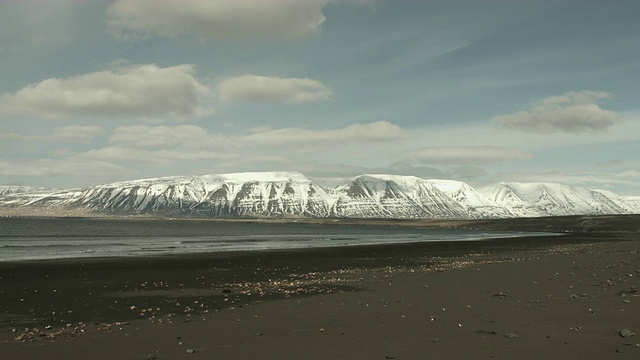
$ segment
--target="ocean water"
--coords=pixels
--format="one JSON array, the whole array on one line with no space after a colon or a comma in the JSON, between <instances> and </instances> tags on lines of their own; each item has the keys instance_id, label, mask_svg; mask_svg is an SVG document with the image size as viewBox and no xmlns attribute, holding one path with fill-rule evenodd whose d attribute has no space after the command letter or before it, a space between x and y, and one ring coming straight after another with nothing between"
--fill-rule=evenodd
<instances>
[{"instance_id":1,"label":"ocean water","mask_svg":"<svg viewBox=\"0 0 640 360\"><path fill-rule=\"evenodd\" d=\"M479 241L488 239L537 235L535 233L482 231L478 230L419 229L415 228L303 224L292 223L288 224L243 223L233 222L151 220L126 220L79 218L42 219L20 218L0 218L0 261L98 257L114 257L231 251L246 251L272 249L283 249L419 242L448 241Z\"/></svg>"}]
</instances>

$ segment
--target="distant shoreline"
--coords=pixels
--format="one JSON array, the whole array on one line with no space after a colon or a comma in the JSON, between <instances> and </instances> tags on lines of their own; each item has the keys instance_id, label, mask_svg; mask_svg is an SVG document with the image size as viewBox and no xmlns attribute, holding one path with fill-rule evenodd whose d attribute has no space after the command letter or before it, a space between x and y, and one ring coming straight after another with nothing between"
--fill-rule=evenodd
<instances>
[{"instance_id":1,"label":"distant shoreline","mask_svg":"<svg viewBox=\"0 0 640 360\"><path fill-rule=\"evenodd\" d=\"M510 231L545 232L576 232L583 233L587 232L610 233L640 233L640 214L608 215L582 215L527 218L473 219L400 219L378 218L278 218L245 217L231 218L187 217L138 215L75 214L71 215L10 215L6 214L0 214L0 218L59 219L73 218L78 219L111 220L144 221L214 222L280 224L287 224L291 223L325 225L375 226L394 227L408 227L448 229L468 229Z\"/></svg>"},{"instance_id":2,"label":"distant shoreline","mask_svg":"<svg viewBox=\"0 0 640 360\"><path fill-rule=\"evenodd\" d=\"M54 259L117 258L151 257L225 252L284 251L298 249L359 247L413 243L458 242L481 242L499 238L554 236L559 233L524 231L492 230L464 228L421 226L397 226L398 222L363 222L335 223L268 221L174 221L158 219L79 218L75 217L55 218L22 217L18 218L0 218L0 228L7 228L0 238L0 262L35 261Z\"/></svg>"}]
</instances>

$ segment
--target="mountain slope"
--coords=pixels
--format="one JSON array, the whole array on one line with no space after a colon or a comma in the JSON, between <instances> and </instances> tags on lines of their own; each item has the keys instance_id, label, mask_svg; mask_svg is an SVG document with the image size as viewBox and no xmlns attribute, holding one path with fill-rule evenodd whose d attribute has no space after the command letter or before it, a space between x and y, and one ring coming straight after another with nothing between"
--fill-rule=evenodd
<instances>
[{"instance_id":1,"label":"mountain slope","mask_svg":"<svg viewBox=\"0 0 640 360\"><path fill-rule=\"evenodd\" d=\"M518 217L560 216L569 215L621 214L633 213L632 207L616 195L612 193L600 190L593 190L554 183L530 183L504 182L481 189L481 192L489 198L505 208Z\"/></svg>"},{"instance_id":2,"label":"mountain slope","mask_svg":"<svg viewBox=\"0 0 640 360\"><path fill-rule=\"evenodd\" d=\"M212 175L184 177L170 177L139 180L115 183L51 194L30 203L31 206L59 206L80 207L103 212L125 214L196 215L217 217L252 216L295 216L324 217L328 216L330 205L328 201L330 198L323 189L317 188L305 177L298 173L247 173L243 174Z\"/></svg>"},{"instance_id":3,"label":"mountain slope","mask_svg":"<svg viewBox=\"0 0 640 360\"><path fill-rule=\"evenodd\" d=\"M640 213L640 196L626 196L621 198L635 209L635 213Z\"/></svg>"},{"instance_id":4,"label":"mountain slope","mask_svg":"<svg viewBox=\"0 0 640 360\"><path fill-rule=\"evenodd\" d=\"M345 184L334 189L332 193L337 199L333 209L334 216L343 217L390 217L413 218L458 218L465 217L465 212L463 208L440 191L427 181L416 177L406 176L380 175L362 175Z\"/></svg>"},{"instance_id":5,"label":"mountain slope","mask_svg":"<svg viewBox=\"0 0 640 360\"><path fill-rule=\"evenodd\" d=\"M201 177L207 184L211 184L198 204L192 207L191 213L200 215L224 217L229 216L272 216L276 217L285 216L328 217L332 199L322 188L313 184L309 179L298 173L243 173L241 174L212 175Z\"/></svg>"},{"instance_id":6,"label":"mountain slope","mask_svg":"<svg viewBox=\"0 0 640 360\"><path fill-rule=\"evenodd\" d=\"M79 210L73 213L90 213L122 215L145 215L213 217L297 217L318 218L335 217L358 218L421 218L442 219L453 218L468 219L640 213L640 208L610 191L592 190L552 183L500 183L477 191L466 183L452 180L427 180L415 177L380 174L360 175L330 189L323 188L298 172L263 172L169 177L128 181L77 189L63 190L21 187L0 187L5 192L0 197L0 209L12 209L14 214L23 208L26 213L54 215L60 211Z\"/></svg>"},{"instance_id":7,"label":"mountain slope","mask_svg":"<svg viewBox=\"0 0 640 360\"><path fill-rule=\"evenodd\" d=\"M470 218L503 218L512 216L510 211L485 196L467 184L463 182L452 180L434 180L427 180L434 186L453 200L463 207Z\"/></svg>"},{"instance_id":8,"label":"mountain slope","mask_svg":"<svg viewBox=\"0 0 640 360\"><path fill-rule=\"evenodd\" d=\"M47 188L43 187L21 186L13 185L8 185L6 186L0 186L0 196L15 194L32 193L39 193L49 191L53 191L54 189Z\"/></svg>"}]
</instances>

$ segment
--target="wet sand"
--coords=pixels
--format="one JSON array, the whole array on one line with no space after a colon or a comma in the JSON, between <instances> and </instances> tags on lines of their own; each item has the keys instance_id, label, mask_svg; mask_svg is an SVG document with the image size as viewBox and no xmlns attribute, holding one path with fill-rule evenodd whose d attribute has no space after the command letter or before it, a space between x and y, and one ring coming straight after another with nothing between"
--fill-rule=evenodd
<instances>
[{"instance_id":1,"label":"wet sand","mask_svg":"<svg viewBox=\"0 0 640 360\"><path fill-rule=\"evenodd\" d=\"M627 232L611 232L611 220L599 218L594 222L609 232L573 233L561 236L487 240L482 242L432 243L134 258L65 260L0 263L0 359L342 359L537 359L541 358L632 359L640 358L640 336L630 335L640 331L640 242L636 217L626 217ZM570 225L585 224L585 219L574 219ZM551 220L537 220L540 226Z\"/></svg>"}]
</instances>

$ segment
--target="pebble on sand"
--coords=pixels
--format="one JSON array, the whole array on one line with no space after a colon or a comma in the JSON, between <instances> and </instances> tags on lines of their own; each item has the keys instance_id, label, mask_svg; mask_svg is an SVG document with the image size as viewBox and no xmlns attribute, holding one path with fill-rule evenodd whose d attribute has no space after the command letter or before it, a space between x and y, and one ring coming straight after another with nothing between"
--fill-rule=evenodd
<instances>
[{"instance_id":1,"label":"pebble on sand","mask_svg":"<svg viewBox=\"0 0 640 360\"><path fill-rule=\"evenodd\" d=\"M571 294L569 297L570 300L585 299L590 299L593 297L587 293L573 293L575 294Z\"/></svg>"},{"instance_id":2,"label":"pebble on sand","mask_svg":"<svg viewBox=\"0 0 640 360\"><path fill-rule=\"evenodd\" d=\"M633 336L636 334L632 332L628 329L626 328L619 330L619 335L626 338L627 337Z\"/></svg>"}]
</instances>

